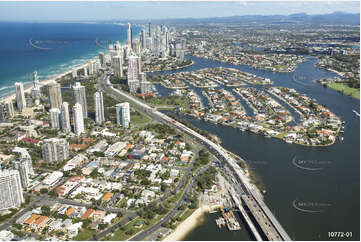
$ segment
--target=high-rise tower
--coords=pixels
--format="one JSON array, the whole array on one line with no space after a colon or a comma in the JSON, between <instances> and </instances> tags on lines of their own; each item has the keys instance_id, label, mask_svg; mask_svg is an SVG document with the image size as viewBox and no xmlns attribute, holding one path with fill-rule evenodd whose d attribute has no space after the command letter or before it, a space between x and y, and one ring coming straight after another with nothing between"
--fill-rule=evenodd
<instances>
[{"instance_id":1,"label":"high-rise tower","mask_svg":"<svg viewBox=\"0 0 361 242\"><path fill-rule=\"evenodd\" d=\"M132 48L132 34L131 25L129 22L127 26L128 26L127 32L128 40L128 50L130 51Z\"/></svg>"},{"instance_id":2,"label":"high-rise tower","mask_svg":"<svg viewBox=\"0 0 361 242\"><path fill-rule=\"evenodd\" d=\"M50 118L51 128L54 129L59 129L60 127L60 110L57 108L53 108L49 110L50 112Z\"/></svg>"},{"instance_id":3,"label":"high-rise tower","mask_svg":"<svg viewBox=\"0 0 361 242\"><path fill-rule=\"evenodd\" d=\"M23 109L26 108L26 103L23 84L22 82L16 82L15 85L16 98L17 106L18 111L22 112Z\"/></svg>"},{"instance_id":4,"label":"high-rise tower","mask_svg":"<svg viewBox=\"0 0 361 242\"><path fill-rule=\"evenodd\" d=\"M127 128L129 127L130 119L130 110L129 103L127 102L123 103L120 103L116 105L116 114L117 124L123 126L123 128Z\"/></svg>"},{"instance_id":5,"label":"high-rise tower","mask_svg":"<svg viewBox=\"0 0 361 242\"><path fill-rule=\"evenodd\" d=\"M70 122L69 109L69 104L66 102L64 102L61 107L60 122L60 126L62 131L66 133L70 132L71 130Z\"/></svg>"},{"instance_id":6,"label":"high-rise tower","mask_svg":"<svg viewBox=\"0 0 361 242\"><path fill-rule=\"evenodd\" d=\"M103 96L102 92L100 91L94 93L94 99L95 105L94 103L95 109L95 120L97 124L101 125L105 121L104 114Z\"/></svg>"},{"instance_id":7,"label":"high-rise tower","mask_svg":"<svg viewBox=\"0 0 361 242\"><path fill-rule=\"evenodd\" d=\"M0 173L0 210L6 210L10 208L17 208L24 202L23 193L20 176L19 171L15 170L1 170Z\"/></svg>"},{"instance_id":8,"label":"high-rise tower","mask_svg":"<svg viewBox=\"0 0 361 242\"><path fill-rule=\"evenodd\" d=\"M128 59L128 65L127 82L128 86L131 93L137 92L138 88L139 88L138 69L138 62L137 58L139 58L131 52L131 53Z\"/></svg>"},{"instance_id":9,"label":"high-rise tower","mask_svg":"<svg viewBox=\"0 0 361 242\"><path fill-rule=\"evenodd\" d=\"M51 108L56 108L60 109L62 102L61 88L59 83L55 82L51 82L53 83L49 83L48 86L49 93L50 103Z\"/></svg>"},{"instance_id":10,"label":"high-rise tower","mask_svg":"<svg viewBox=\"0 0 361 242\"><path fill-rule=\"evenodd\" d=\"M84 132L84 119L82 110L82 106L80 103L76 103L73 107L73 115L74 129L74 133L79 136L80 134Z\"/></svg>"},{"instance_id":11,"label":"high-rise tower","mask_svg":"<svg viewBox=\"0 0 361 242\"><path fill-rule=\"evenodd\" d=\"M66 139L54 138L49 138L51 139L47 139L43 140L42 151L42 157L45 162L59 162L63 161L68 158L69 154L69 145Z\"/></svg>"},{"instance_id":12,"label":"high-rise tower","mask_svg":"<svg viewBox=\"0 0 361 242\"><path fill-rule=\"evenodd\" d=\"M82 109L82 113L84 118L87 118L88 116L87 107L86 94L85 87L83 86L78 82L76 82L74 86L73 84L73 89L74 103L78 103L81 105Z\"/></svg>"}]
</instances>

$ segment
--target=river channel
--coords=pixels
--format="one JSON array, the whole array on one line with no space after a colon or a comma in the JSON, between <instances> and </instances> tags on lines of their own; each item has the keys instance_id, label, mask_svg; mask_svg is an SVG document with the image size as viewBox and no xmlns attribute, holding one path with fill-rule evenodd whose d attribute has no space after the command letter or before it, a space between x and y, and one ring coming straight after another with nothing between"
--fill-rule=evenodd
<instances>
[{"instance_id":1,"label":"river channel","mask_svg":"<svg viewBox=\"0 0 361 242\"><path fill-rule=\"evenodd\" d=\"M317 59L307 55L307 60L299 65L293 73L279 73L261 70L246 66L237 66L225 63L194 57L188 57L194 61L194 65L175 71L164 71L149 73L150 75L169 74L182 71L194 71L204 68L221 66L234 68L268 78L274 81L274 86L283 86L293 88L325 105L345 122L344 141L337 141L334 145L327 147L306 147L294 144L289 144L277 139L240 131L234 128L215 124L204 121L182 116L197 127L215 134L221 139L223 147L245 159L255 172L259 174L266 188L264 196L266 203L293 240L331 240L327 232L352 232L352 236L337 239L348 240L360 240L360 234L360 147L360 120L352 110L360 111L360 101L349 97L315 83L317 79L336 76L335 73L315 67ZM186 236L185 240L250 240L251 236L247 233L233 233L224 229L220 230L215 225L214 216L206 215L203 223ZM158 88L159 94L163 93L161 88ZM241 229L246 230L244 223ZM191 85L192 90L197 88ZM258 88L264 87L254 86ZM290 111L289 107L285 106Z\"/></svg>"}]
</instances>

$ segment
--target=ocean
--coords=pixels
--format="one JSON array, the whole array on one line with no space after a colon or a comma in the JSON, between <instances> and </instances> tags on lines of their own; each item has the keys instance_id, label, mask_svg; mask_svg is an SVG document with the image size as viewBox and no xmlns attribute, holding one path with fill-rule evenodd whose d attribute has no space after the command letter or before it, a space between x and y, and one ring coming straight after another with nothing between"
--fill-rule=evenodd
<instances>
[{"instance_id":1,"label":"ocean","mask_svg":"<svg viewBox=\"0 0 361 242\"><path fill-rule=\"evenodd\" d=\"M105 50L94 43L97 38L101 45L106 46L117 41L123 44L127 41L127 26L114 24L80 23L34 23L0 22L0 99L14 92L14 83L19 81L24 83L25 86L32 82L32 72L36 70L38 72L39 80L45 80L69 70L72 67L84 63L88 60L97 57L99 52ZM139 35L141 27L137 26L132 26L133 38Z\"/></svg>"}]
</instances>

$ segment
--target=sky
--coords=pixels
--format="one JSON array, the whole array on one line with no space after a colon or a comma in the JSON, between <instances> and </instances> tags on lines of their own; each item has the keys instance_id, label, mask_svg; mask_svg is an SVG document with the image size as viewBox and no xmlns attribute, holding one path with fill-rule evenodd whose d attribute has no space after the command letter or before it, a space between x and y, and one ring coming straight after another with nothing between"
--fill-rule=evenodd
<instances>
[{"instance_id":1,"label":"sky","mask_svg":"<svg viewBox=\"0 0 361 242\"><path fill-rule=\"evenodd\" d=\"M81 21L118 20L155 19L180 18L189 18L220 17L231 16L254 15L276 15L274 14L286 15L303 12L310 14L323 14L338 11L353 13L360 13L360 1L288 1L276 2L270 1L262 2L258 1L208 2L184 2L176 1L170 2L158 1L116 2L112 1L108 2L85 1L75 2L56 2L52 1L32 2L3 2L0 0L0 21Z\"/></svg>"}]
</instances>

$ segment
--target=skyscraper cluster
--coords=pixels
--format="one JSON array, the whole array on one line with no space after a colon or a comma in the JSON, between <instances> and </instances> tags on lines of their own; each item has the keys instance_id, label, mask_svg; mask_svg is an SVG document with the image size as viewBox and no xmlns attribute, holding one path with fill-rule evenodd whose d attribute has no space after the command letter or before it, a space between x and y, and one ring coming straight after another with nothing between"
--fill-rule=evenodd
<instances>
[{"instance_id":1,"label":"skyscraper cluster","mask_svg":"<svg viewBox=\"0 0 361 242\"><path fill-rule=\"evenodd\" d=\"M148 29L148 37L144 37L146 36L144 29L144 34L141 34L140 38L142 43L142 47L143 49L147 49L153 53L156 56L164 58L165 57L169 57L171 44L169 31L167 26L162 25L160 26L156 26L154 31L152 33L151 25L149 22Z\"/></svg>"}]
</instances>

